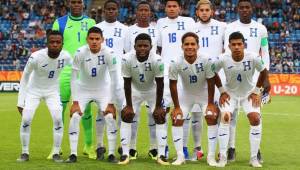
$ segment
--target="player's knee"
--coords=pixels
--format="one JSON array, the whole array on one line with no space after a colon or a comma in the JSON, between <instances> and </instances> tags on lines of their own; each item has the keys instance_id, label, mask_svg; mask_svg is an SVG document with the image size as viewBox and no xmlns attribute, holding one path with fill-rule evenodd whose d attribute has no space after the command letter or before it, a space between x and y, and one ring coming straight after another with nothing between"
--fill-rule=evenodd
<instances>
[{"instance_id":1,"label":"player's knee","mask_svg":"<svg viewBox=\"0 0 300 170\"><path fill-rule=\"evenodd\" d=\"M157 124L164 124L165 122L165 116L166 115L162 114L153 113L154 122Z\"/></svg>"},{"instance_id":2,"label":"player's knee","mask_svg":"<svg viewBox=\"0 0 300 170\"><path fill-rule=\"evenodd\" d=\"M173 118L172 120L172 126L174 126L178 127L183 126L184 120L185 119L177 119L176 122Z\"/></svg>"},{"instance_id":3,"label":"player's knee","mask_svg":"<svg viewBox=\"0 0 300 170\"><path fill-rule=\"evenodd\" d=\"M127 123L132 123L135 115L134 113L128 113L122 112L121 115L122 122L123 121Z\"/></svg>"},{"instance_id":4,"label":"player's knee","mask_svg":"<svg viewBox=\"0 0 300 170\"><path fill-rule=\"evenodd\" d=\"M259 113L255 112L250 112L247 116L249 120L250 124L250 125L254 126L258 126L260 123L260 117Z\"/></svg>"},{"instance_id":5,"label":"player's knee","mask_svg":"<svg viewBox=\"0 0 300 170\"><path fill-rule=\"evenodd\" d=\"M226 124L230 123L231 117L231 116L230 112L224 112L222 115L221 122Z\"/></svg>"},{"instance_id":6,"label":"player's knee","mask_svg":"<svg viewBox=\"0 0 300 170\"><path fill-rule=\"evenodd\" d=\"M208 125L216 125L217 123L217 116L210 115L206 115L205 118Z\"/></svg>"}]
</instances>

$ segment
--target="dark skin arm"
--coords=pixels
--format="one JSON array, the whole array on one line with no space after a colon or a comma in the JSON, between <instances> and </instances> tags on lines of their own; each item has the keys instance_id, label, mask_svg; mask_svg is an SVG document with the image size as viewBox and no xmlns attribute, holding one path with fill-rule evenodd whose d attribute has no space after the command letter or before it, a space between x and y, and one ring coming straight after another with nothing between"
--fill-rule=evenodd
<instances>
[{"instance_id":1,"label":"dark skin arm","mask_svg":"<svg viewBox=\"0 0 300 170\"><path fill-rule=\"evenodd\" d=\"M257 82L256 87L259 88L263 87L264 83L265 82L267 77L268 77L268 73L267 69L264 69L264 70L260 72L259 77ZM255 93L251 93L248 98L248 100L252 100L252 103L253 107L259 107L261 103L261 99L260 95Z\"/></svg>"},{"instance_id":2,"label":"dark skin arm","mask_svg":"<svg viewBox=\"0 0 300 170\"><path fill-rule=\"evenodd\" d=\"M170 80L170 91L171 95L174 105L174 109L171 114L171 117L173 121L172 121L174 126L179 126L183 124L183 119L182 121L183 115L182 110L181 110L178 98L177 84L177 80ZM181 117L181 119L180 120L176 119L178 118Z\"/></svg>"},{"instance_id":3,"label":"dark skin arm","mask_svg":"<svg viewBox=\"0 0 300 170\"><path fill-rule=\"evenodd\" d=\"M208 89L208 102L209 104L213 104L214 102L215 85L215 78L213 77L209 79L207 79Z\"/></svg>"},{"instance_id":4,"label":"dark skin arm","mask_svg":"<svg viewBox=\"0 0 300 170\"><path fill-rule=\"evenodd\" d=\"M228 105L229 103L230 97L228 93L224 92L220 95L219 103L221 107L222 106L225 104L225 101ZM220 78L218 74L216 73L214 77L215 81L215 83L217 87L218 88L222 87L222 83Z\"/></svg>"},{"instance_id":5,"label":"dark skin arm","mask_svg":"<svg viewBox=\"0 0 300 170\"><path fill-rule=\"evenodd\" d=\"M125 110L129 109L133 114L132 100L132 96L131 85L132 78L125 78L124 76L124 90L125 92L126 106L127 109Z\"/></svg>"},{"instance_id":6,"label":"dark skin arm","mask_svg":"<svg viewBox=\"0 0 300 170\"><path fill-rule=\"evenodd\" d=\"M164 83L164 79L163 77L161 78L155 78L156 84L157 85L156 92L156 107L161 107L162 100L163 96Z\"/></svg>"},{"instance_id":7,"label":"dark skin arm","mask_svg":"<svg viewBox=\"0 0 300 170\"><path fill-rule=\"evenodd\" d=\"M158 46L157 47L157 51L156 52L157 54L161 54L162 50L162 47Z\"/></svg>"}]
</instances>

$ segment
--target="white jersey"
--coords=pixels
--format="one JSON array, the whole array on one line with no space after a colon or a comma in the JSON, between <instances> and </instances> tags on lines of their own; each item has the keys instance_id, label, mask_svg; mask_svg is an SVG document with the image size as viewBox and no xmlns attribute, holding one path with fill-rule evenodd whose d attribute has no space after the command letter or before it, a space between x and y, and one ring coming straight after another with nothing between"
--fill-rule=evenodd
<instances>
[{"instance_id":1,"label":"white jersey","mask_svg":"<svg viewBox=\"0 0 300 170\"><path fill-rule=\"evenodd\" d=\"M122 76L126 78L132 78L132 84L134 88L135 89L139 91L144 91L144 92L152 90L154 90L156 86L155 79L156 78L161 78L163 77L164 69L164 65L160 56L154 53L149 53L149 57L146 61L142 62L138 61L134 50L130 52L129 53L128 52L122 60Z\"/></svg>"},{"instance_id":2,"label":"white jersey","mask_svg":"<svg viewBox=\"0 0 300 170\"><path fill-rule=\"evenodd\" d=\"M241 20L237 20L227 25L227 28L225 32L225 40L224 47L226 50L226 52L229 52L230 50L228 46L229 42L229 38L230 34L237 31L242 33L245 39L245 48L249 51L254 53L259 54L260 50L261 47L264 42L264 39L268 37L268 35L267 30L265 26L253 20L250 21L252 22L248 24L244 24L239 21Z\"/></svg>"},{"instance_id":3,"label":"white jersey","mask_svg":"<svg viewBox=\"0 0 300 170\"><path fill-rule=\"evenodd\" d=\"M207 54L209 58L215 59L220 56L221 53L222 55L224 44L224 36L226 28L226 23L218 21L214 19L211 19L209 23L205 24L201 23L200 21L195 24L195 33L198 35L199 39L199 50L200 54Z\"/></svg>"},{"instance_id":4,"label":"white jersey","mask_svg":"<svg viewBox=\"0 0 300 170\"><path fill-rule=\"evenodd\" d=\"M46 47L45 49L39 50L35 52L30 56L24 69L23 74L20 85L19 98L18 104L24 103L26 93L40 94L41 92L46 93L59 92L59 75L62 69L66 66L72 64L72 59L70 54L66 51L62 50L57 58L53 59L48 56L48 50Z\"/></svg>"},{"instance_id":5,"label":"white jersey","mask_svg":"<svg viewBox=\"0 0 300 170\"><path fill-rule=\"evenodd\" d=\"M103 21L95 25L96 27L100 28L103 32L103 36L105 40L105 45L113 50L116 56L120 59L123 57L124 53L124 51L128 51L128 42L126 42L126 37L128 33L128 27L118 21L117 21L113 23L109 23L105 21Z\"/></svg>"},{"instance_id":6,"label":"white jersey","mask_svg":"<svg viewBox=\"0 0 300 170\"><path fill-rule=\"evenodd\" d=\"M174 58L174 57L178 57L182 55L181 40L182 37L185 33L190 32L194 32L194 29L195 23L193 19L189 17L185 17L179 16L175 19L171 19L167 17L159 19L157 22L157 28L159 32L158 45L158 46L162 47L162 50L161 55L165 64L165 67L168 68L170 63ZM165 73L168 74L167 69L166 69Z\"/></svg>"},{"instance_id":7,"label":"white jersey","mask_svg":"<svg viewBox=\"0 0 300 170\"><path fill-rule=\"evenodd\" d=\"M150 27L143 28L136 25L138 24L135 24L129 27L128 36L127 35L128 40L125 42L128 43L129 49L128 49L129 51L133 49L134 49L135 40L136 36L142 33L146 33L147 34L151 37L152 43L152 47L151 52L152 50L155 54L156 53L158 37L158 32L155 26L151 25L148 26Z\"/></svg>"},{"instance_id":8,"label":"white jersey","mask_svg":"<svg viewBox=\"0 0 300 170\"><path fill-rule=\"evenodd\" d=\"M260 72L265 69L263 62L260 57L258 57L256 53L252 53L245 51L244 53L244 57L241 62L237 62L233 60L231 55L227 53L224 53L215 63L215 68L217 73L222 67L224 71L226 76L226 80L225 89L227 90L236 97L244 97L248 95L255 86L254 82L253 81L253 77L255 70L259 72Z\"/></svg>"},{"instance_id":9,"label":"white jersey","mask_svg":"<svg viewBox=\"0 0 300 170\"><path fill-rule=\"evenodd\" d=\"M212 78L215 74L213 69L212 67L213 63L209 59L208 57L202 54L199 54L193 64L191 64L186 61L183 56L179 57L176 61L172 61L169 70L169 79L172 80L176 80L180 77L181 82L182 86L182 92L185 94L201 95L206 95L207 97L207 83L206 79ZM205 92L205 94L200 93Z\"/></svg>"},{"instance_id":10,"label":"white jersey","mask_svg":"<svg viewBox=\"0 0 300 170\"><path fill-rule=\"evenodd\" d=\"M73 66L73 70L79 71L79 79L75 81L79 86L77 87L82 88L89 90L97 90L102 89L104 90L109 89L110 82L108 79L109 72L114 71L117 69L117 62L116 57L112 51L106 47L101 47L101 49L98 53L94 54L90 51L90 49L88 45L87 45L80 47L77 51L74 58Z\"/></svg>"}]
</instances>

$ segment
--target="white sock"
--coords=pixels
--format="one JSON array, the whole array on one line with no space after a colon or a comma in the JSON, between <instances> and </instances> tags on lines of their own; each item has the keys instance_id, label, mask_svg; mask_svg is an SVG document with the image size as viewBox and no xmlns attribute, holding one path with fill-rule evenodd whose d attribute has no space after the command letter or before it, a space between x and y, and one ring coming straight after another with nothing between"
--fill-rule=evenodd
<instances>
[{"instance_id":1,"label":"white sock","mask_svg":"<svg viewBox=\"0 0 300 170\"><path fill-rule=\"evenodd\" d=\"M191 117L189 116L184 120L183 127L183 147L187 147L189 135L190 127L190 123Z\"/></svg>"},{"instance_id":2,"label":"white sock","mask_svg":"<svg viewBox=\"0 0 300 170\"><path fill-rule=\"evenodd\" d=\"M261 137L262 129L261 125L257 125L259 126L250 126L250 134L249 132L250 145L251 157L256 157L257 155L261 140Z\"/></svg>"},{"instance_id":3,"label":"white sock","mask_svg":"<svg viewBox=\"0 0 300 170\"><path fill-rule=\"evenodd\" d=\"M131 138L131 123L127 123L122 121L121 124L120 132L121 138L121 142L123 153L123 155L125 155L129 156L129 145L131 141L130 142Z\"/></svg>"},{"instance_id":4,"label":"white sock","mask_svg":"<svg viewBox=\"0 0 300 170\"><path fill-rule=\"evenodd\" d=\"M33 110L28 110L24 109L23 111L22 120L20 128L20 136L22 148L22 153L25 153L29 154L29 145L30 141L31 125L32 117L30 116L32 111Z\"/></svg>"},{"instance_id":5,"label":"white sock","mask_svg":"<svg viewBox=\"0 0 300 170\"><path fill-rule=\"evenodd\" d=\"M61 146L63 135L63 126L61 110L53 110L49 111L51 112L53 120L53 141L54 139L53 148L53 154L59 154Z\"/></svg>"},{"instance_id":6,"label":"white sock","mask_svg":"<svg viewBox=\"0 0 300 170\"><path fill-rule=\"evenodd\" d=\"M235 148L235 144L236 132L236 126L237 118L238 112L237 114L237 109L235 109L231 118L230 125L230 130L229 141L229 145L227 145L231 148Z\"/></svg>"},{"instance_id":7,"label":"white sock","mask_svg":"<svg viewBox=\"0 0 300 170\"><path fill-rule=\"evenodd\" d=\"M69 140L70 142L71 154L73 154L77 155L78 135L79 137L80 126L79 128L81 116L77 112L73 114L70 121L69 128Z\"/></svg>"},{"instance_id":8,"label":"white sock","mask_svg":"<svg viewBox=\"0 0 300 170\"><path fill-rule=\"evenodd\" d=\"M180 127L172 126L172 135L175 148L177 152L177 156L182 156L183 154L183 148L182 150L183 146L183 128L181 125Z\"/></svg>"},{"instance_id":9,"label":"white sock","mask_svg":"<svg viewBox=\"0 0 300 170\"><path fill-rule=\"evenodd\" d=\"M107 126L107 132L108 146L109 150L108 151L108 155L113 154L113 156L115 152L116 142L117 133L116 120L112 117L114 116L110 113L109 113L103 118L105 118L105 122Z\"/></svg>"},{"instance_id":10,"label":"white sock","mask_svg":"<svg viewBox=\"0 0 300 170\"><path fill-rule=\"evenodd\" d=\"M217 142L218 128L218 126L216 125L210 125L212 126L207 126L208 136L208 156L213 156L214 158L215 154L216 146Z\"/></svg>"},{"instance_id":11,"label":"white sock","mask_svg":"<svg viewBox=\"0 0 300 170\"><path fill-rule=\"evenodd\" d=\"M151 110L150 112L147 106L148 118L148 122L150 139L150 150L158 148L157 147L156 131L156 126Z\"/></svg>"},{"instance_id":12,"label":"white sock","mask_svg":"<svg viewBox=\"0 0 300 170\"><path fill-rule=\"evenodd\" d=\"M220 153L222 156L227 157L227 153L226 155L227 149L229 138L229 124L220 123L218 130L219 147Z\"/></svg>"},{"instance_id":13,"label":"white sock","mask_svg":"<svg viewBox=\"0 0 300 170\"><path fill-rule=\"evenodd\" d=\"M192 135L193 133L194 146L195 148L201 146L202 133L203 125L203 118L201 114L202 113L197 112L193 112L195 113L192 113Z\"/></svg>"},{"instance_id":14,"label":"white sock","mask_svg":"<svg viewBox=\"0 0 300 170\"><path fill-rule=\"evenodd\" d=\"M103 137L104 133L105 123L103 115L103 113L99 111L96 118L96 134L97 144L97 148L102 147L103 147Z\"/></svg>"},{"instance_id":15,"label":"white sock","mask_svg":"<svg viewBox=\"0 0 300 170\"><path fill-rule=\"evenodd\" d=\"M131 138L130 149L132 149L136 150L136 148L137 134L139 119L139 114L135 114L135 116L131 125Z\"/></svg>"},{"instance_id":16,"label":"white sock","mask_svg":"<svg viewBox=\"0 0 300 170\"><path fill-rule=\"evenodd\" d=\"M158 157L162 155L165 155L165 148L167 144L167 130L165 124L156 124L156 132L158 147Z\"/></svg>"}]
</instances>

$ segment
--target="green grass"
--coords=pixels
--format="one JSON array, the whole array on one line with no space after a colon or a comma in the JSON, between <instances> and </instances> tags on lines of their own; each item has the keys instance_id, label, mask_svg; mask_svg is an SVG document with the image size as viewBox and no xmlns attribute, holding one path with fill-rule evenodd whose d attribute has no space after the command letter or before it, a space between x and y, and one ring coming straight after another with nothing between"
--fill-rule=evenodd
<instances>
[{"instance_id":1,"label":"green grass","mask_svg":"<svg viewBox=\"0 0 300 170\"><path fill-rule=\"evenodd\" d=\"M82 132L80 138L78 163L74 164L57 164L45 159L52 147L52 121L49 113L44 103L41 104L36 113L32 125L30 148L30 161L25 163L17 163L15 159L19 156L21 149L19 135L19 129L21 118L17 111L15 106L17 101L17 94L13 93L0 93L0 100L1 105L0 112L1 121L0 126L1 130L0 135L0 169L15 169L19 170L24 169L114 169L173 169L216 169L207 166L204 159L196 163L190 162L180 167L163 167L158 165L147 157L149 140L148 138L149 134L146 115L142 114L141 119L141 123L139 127L137 149L139 152L139 158L126 166L113 165L105 162L100 162L95 160L91 160L82 155L83 141ZM299 112L300 97L273 97L271 104L263 107L263 137L261 146L264 160L263 169L288 169L286 170L300 169L300 134L299 136L300 128L299 124L300 120L300 110ZM241 113L238 118L237 137L236 145L237 149L237 158L236 162L229 164L225 169L253 169L248 166L249 156L249 125L245 115ZM69 153L68 137L67 132L68 126L68 122L66 122L64 137L62 146L65 160ZM169 128L169 144L171 148L170 157L173 158L175 154ZM205 151L207 150L206 127L204 130L202 143ZM191 154L192 148L192 138L190 138L189 147ZM66 120L68 120L68 113L66 112Z\"/></svg>"}]
</instances>

